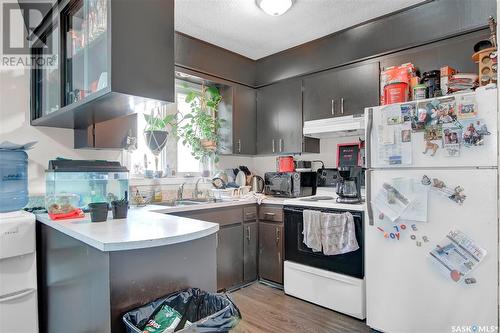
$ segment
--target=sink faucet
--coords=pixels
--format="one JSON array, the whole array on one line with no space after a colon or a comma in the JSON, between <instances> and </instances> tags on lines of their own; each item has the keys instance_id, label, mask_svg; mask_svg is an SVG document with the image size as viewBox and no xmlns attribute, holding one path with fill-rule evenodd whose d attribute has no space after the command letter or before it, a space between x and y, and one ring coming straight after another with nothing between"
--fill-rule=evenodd
<instances>
[{"instance_id":1,"label":"sink faucet","mask_svg":"<svg viewBox=\"0 0 500 333\"><path fill-rule=\"evenodd\" d=\"M183 184L180 184L178 189L177 196L177 200L183 200L183 194L185 182L181 183Z\"/></svg>"},{"instance_id":2,"label":"sink faucet","mask_svg":"<svg viewBox=\"0 0 500 333\"><path fill-rule=\"evenodd\" d=\"M201 177L199 178L198 178L195 184L194 191L193 190L193 195L195 199L198 199L198 196L203 194L203 191L200 191L199 188L199 182L205 178Z\"/></svg>"}]
</instances>

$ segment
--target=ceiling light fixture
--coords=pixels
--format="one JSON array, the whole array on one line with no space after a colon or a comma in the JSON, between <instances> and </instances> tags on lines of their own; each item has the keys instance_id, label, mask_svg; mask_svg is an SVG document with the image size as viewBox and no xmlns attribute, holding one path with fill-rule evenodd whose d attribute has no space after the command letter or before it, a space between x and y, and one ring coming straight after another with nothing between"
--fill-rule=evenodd
<instances>
[{"instance_id":1,"label":"ceiling light fixture","mask_svg":"<svg viewBox=\"0 0 500 333\"><path fill-rule=\"evenodd\" d=\"M290 0L256 0L257 5L266 13L273 16L279 16L283 14L288 11L291 7L294 1Z\"/></svg>"}]
</instances>

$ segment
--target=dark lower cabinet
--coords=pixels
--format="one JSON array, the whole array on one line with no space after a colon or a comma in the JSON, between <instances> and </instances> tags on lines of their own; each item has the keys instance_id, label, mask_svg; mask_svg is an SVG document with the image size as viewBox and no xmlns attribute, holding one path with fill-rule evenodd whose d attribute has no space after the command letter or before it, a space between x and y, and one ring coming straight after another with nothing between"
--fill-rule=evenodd
<instances>
[{"instance_id":1,"label":"dark lower cabinet","mask_svg":"<svg viewBox=\"0 0 500 333\"><path fill-rule=\"evenodd\" d=\"M255 222L245 223L243 226L244 242L243 251L244 255L243 264L244 271L243 276L244 281L247 282L253 281L257 279L258 275L257 273L258 269L258 224L255 220Z\"/></svg>"},{"instance_id":2,"label":"dark lower cabinet","mask_svg":"<svg viewBox=\"0 0 500 333\"><path fill-rule=\"evenodd\" d=\"M210 222L219 223L220 228L217 234L217 290L229 289L260 278L280 284L283 282L284 238L283 215L282 207L277 205L261 205L257 210L257 205L248 205L241 207L229 207L174 213L176 215Z\"/></svg>"},{"instance_id":3,"label":"dark lower cabinet","mask_svg":"<svg viewBox=\"0 0 500 333\"><path fill-rule=\"evenodd\" d=\"M282 223L267 222L259 221L259 274L260 278L282 284L283 280L283 227Z\"/></svg>"},{"instance_id":4,"label":"dark lower cabinet","mask_svg":"<svg viewBox=\"0 0 500 333\"><path fill-rule=\"evenodd\" d=\"M229 288L243 282L243 228L242 224L236 224L236 225L221 227L218 233L217 252L217 289L220 290Z\"/></svg>"}]
</instances>

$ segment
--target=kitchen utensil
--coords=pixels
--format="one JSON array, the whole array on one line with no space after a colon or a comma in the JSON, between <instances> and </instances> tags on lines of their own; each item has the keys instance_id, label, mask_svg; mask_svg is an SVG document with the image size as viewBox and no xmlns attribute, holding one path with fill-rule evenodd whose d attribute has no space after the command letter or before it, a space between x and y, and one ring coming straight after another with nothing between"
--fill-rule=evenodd
<instances>
[{"instance_id":1,"label":"kitchen utensil","mask_svg":"<svg viewBox=\"0 0 500 333\"><path fill-rule=\"evenodd\" d=\"M228 183L230 182L234 182L236 175L234 171L234 169L225 169L225 171L228 177Z\"/></svg>"},{"instance_id":2,"label":"kitchen utensil","mask_svg":"<svg viewBox=\"0 0 500 333\"><path fill-rule=\"evenodd\" d=\"M239 189L239 195L242 196L243 196L247 194L251 191L251 186L244 186L240 188Z\"/></svg>"},{"instance_id":3,"label":"kitchen utensil","mask_svg":"<svg viewBox=\"0 0 500 333\"><path fill-rule=\"evenodd\" d=\"M293 156L278 156L277 159L277 171L280 172L293 172L295 171L295 167L294 160Z\"/></svg>"},{"instance_id":4,"label":"kitchen utensil","mask_svg":"<svg viewBox=\"0 0 500 333\"><path fill-rule=\"evenodd\" d=\"M229 182L229 178L226 172L224 171L219 171L219 173L218 171L214 177L215 178L219 178L223 180L226 184Z\"/></svg>"},{"instance_id":5,"label":"kitchen utensil","mask_svg":"<svg viewBox=\"0 0 500 333\"><path fill-rule=\"evenodd\" d=\"M251 190L256 193L261 193L264 191L264 187L265 183L263 178L257 175L253 175L252 177L251 186Z\"/></svg>"},{"instance_id":6,"label":"kitchen utensil","mask_svg":"<svg viewBox=\"0 0 500 333\"><path fill-rule=\"evenodd\" d=\"M212 180L212 184L214 188L219 189L224 189L226 188L226 184L223 179L218 177L214 177Z\"/></svg>"},{"instance_id":7,"label":"kitchen utensil","mask_svg":"<svg viewBox=\"0 0 500 333\"><path fill-rule=\"evenodd\" d=\"M235 183L236 181L236 183L239 187L247 185L246 184L246 176L245 172L241 171L239 171L236 177Z\"/></svg>"}]
</instances>

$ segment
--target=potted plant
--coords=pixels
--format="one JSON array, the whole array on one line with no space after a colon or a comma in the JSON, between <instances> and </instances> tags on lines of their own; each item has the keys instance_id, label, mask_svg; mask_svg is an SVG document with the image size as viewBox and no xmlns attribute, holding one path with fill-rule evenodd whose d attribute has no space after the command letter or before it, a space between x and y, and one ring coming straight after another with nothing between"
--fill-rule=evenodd
<instances>
[{"instance_id":1,"label":"potted plant","mask_svg":"<svg viewBox=\"0 0 500 333\"><path fill-rule=\"evenodd\" d=\"M156 116L152 110L151 114L143 114L147 124L144 130L144 134L146 143L151 151L155 156L155 161L156 171L158 171L158 157L161 152L167 143L168 135L167 127L170 126L175 129L176 123L175 125L176 114L170 114L163 117L158 110L157 114Z\"/></svg>"},{"instance_id":2,"label":"potted plant","mask_svg":"<svg viewBox=\"0 0 500 333\"><path fill-rule=\"evenodd\" d=\"M186 102L190 104L191 112L183 117L184 123L177 128L177 133L184 145L190 146L194 157L202 162L204 168L203 176L209 176L209 164L212 162L218 162L218 158L217 149L219 141L219 130L223 121L217 115L219 105L222 100L222 97L217 87L202 85L201 90L190 90L185 98Z\"/></svg>"}]
</instances>

